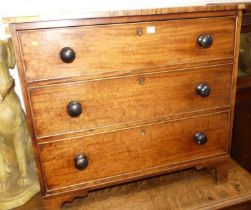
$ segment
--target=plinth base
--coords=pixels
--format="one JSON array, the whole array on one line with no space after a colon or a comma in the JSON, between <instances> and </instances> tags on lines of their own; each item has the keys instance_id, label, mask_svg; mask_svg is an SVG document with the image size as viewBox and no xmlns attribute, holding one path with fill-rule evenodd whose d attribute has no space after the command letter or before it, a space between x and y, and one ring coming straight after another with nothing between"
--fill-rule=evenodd
<instances>
[{"instance_id":1,"label":"plinth base","mask_svg":"<svg viewBox=\"0 0 251 210\"><path fill-rule=\"evenodd\" d=\"M40 191L40 187L37 181L36 180L32 180L27 186L23 187L18 186L18 183L15 188L14 190L14 188L7 192L8 193L4 192L0 193L0 209L3 210L13 209L14 208L22 205L29 201L34 195Z\"/></svg>"}]
</instances>

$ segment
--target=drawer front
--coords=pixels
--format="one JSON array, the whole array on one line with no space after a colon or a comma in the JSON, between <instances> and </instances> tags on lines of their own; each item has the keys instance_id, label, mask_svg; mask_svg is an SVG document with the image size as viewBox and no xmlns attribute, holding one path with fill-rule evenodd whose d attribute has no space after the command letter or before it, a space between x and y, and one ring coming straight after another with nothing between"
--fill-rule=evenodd
<instances>
[{"instance_id":1,"label":"drawer front","mask_svg":"<svg viewBox=\"0 0 251 210\"><path fill-rule=\"evenodd\" d=\"M235 17L220 17L218 18L206 18L166 21L144 22L136 23L120 24L88 26L34 30L27 30L18 32L27 80L29 81L50 79L92 74L99 73L117 72L129 70L142 69L146 67L163 66L195 62L208 61L217 59L232 58L233 56L235 29ZM213 40L212 46L208 48L199 47L197 43L198 37L202 34L208 34L212 36ZM73 51L60 51L66 47L70 47ZM75 59L72 61L75 55Z\"/></svg>"},{"instance_id":2,"label":"drawer front","mask_svg":"<svg viewBox=\"0 0 251 210\"><path fill-rule=\"evenodd\" d=\"M230 101L232 70L232 64L227 66L207 67L194 70L173 72L174 73L161 73L138 76L122 77L118 78L56 85L31 89L30 94L34 121L37 137L47 136L82 130L92 129L100 127L153 119L184 113L221 107L229 105ZM211 89L210 95L206 97L202 97L196 91L196 87L200 84L207 84ZM82 108L82 113L77 117L71 117L72 111L77 108ZM70 102L78 102L73 104Z\"/></svg>"},{"instance_id":3,"label":"drawer front","mask_svg":"<svg viewBox=\"0 0 251 210\"><path fill-rule=\"evenodd\" d=\"M166 123L161 123L142 127L85 137L63 140L39 145L42 164L47 182L47 186L49 190L71 185L93 181L132 172L136 172L189 160L206 157L218 154L222 154L226 151L226 146L228 130L228 121L229 117L228 113L219 113ZM88 166L83 170L76 169L75 157L81 157L78 155L84 155L88 161ZM207 143L200 145L193 140L194 136L198 132L203 132L207 137Z\"/></svg>"}]
</instances>

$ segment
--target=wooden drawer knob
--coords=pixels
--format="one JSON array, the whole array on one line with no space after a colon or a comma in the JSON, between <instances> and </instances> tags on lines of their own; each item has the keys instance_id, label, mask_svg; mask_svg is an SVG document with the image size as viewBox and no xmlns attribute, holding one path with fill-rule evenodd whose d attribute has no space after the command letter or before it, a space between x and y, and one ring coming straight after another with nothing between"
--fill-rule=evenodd
<instances>
[{"instance_id":1,"label":"wooden drawer knob","mask_svg":"<svg viewBox=\"0 0 251 210\"><path fill-rule=\"evenodd\" d=\"M211 91L211 89L209 85L204 83L201 83L197 85L196 90L197 94L203 97L206 97L210 95Z\"/></svg>"},{"instance_id":2,"label":"wooden drawer knob","mask_svg":"<svg viewBox=\"0 0 251 210\"><path fill-rule=\"evenodd\" d=\"M86 155L84 154L80 154L76 156L74 161L75 163L75 168L79 170L85 170L83 169L87 168L88 164L88 159Z\"/></svg>"},{"instance_id":3,"label":"wooden drawer knob","mask_svg":"<svg viewBox=\"0 0 251 210\"><path fill-rule=\"evenodd\" d=\"M74 117L78 117L82 112L82 107L80 103L76 101L72 101L68 104L67 109L67 114L68 112L69 116Z\"/></svg>"},{"instance_id":4,"label":"wooden drawer knob","mask_svg":"<svg viewBox=\"0 0 251 210\"><path fill-rule=\"evenodd\" d=\"M209 48L213 43L213 39L211 35L207 34L203 34L199 36L197 40L199 46L203 48Z\"/></svg>"},{"instance_id":5,"label":"wooden drawer knob","mask_svg":"<svg viewBox=\"0 0 251 210\"><path fill-rule=\"evenodd\" d=\"M66 63L70 63L73 62L76 56L74 50L72 48L68 47L65 47L61 49L60 53L60 57L62 61Z\"/></svg>"},{"instance_id":6,"label":"wooden drawer knob","mask_svg":"<svg viewBox=\"0 0 251 210\"><path fill-rule=\"evenodd\" d=\"M207 137L203 132L199 131L200 132L196 132L193 138L194 141L199 145L203 145L207 143L208 139Z\"/></svg>"}]
</instances>

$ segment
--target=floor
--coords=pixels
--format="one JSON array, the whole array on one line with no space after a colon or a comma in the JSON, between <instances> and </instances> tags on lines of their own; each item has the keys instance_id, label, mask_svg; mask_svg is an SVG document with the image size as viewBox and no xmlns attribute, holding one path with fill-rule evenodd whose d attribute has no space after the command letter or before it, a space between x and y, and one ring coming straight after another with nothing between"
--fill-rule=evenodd
<instances>
[{"instance_id":1,"label":"floor","mask_svg":"<svg viewBox=\"0 0 251 210\"><path fill-rule=\"evenodd\" d=\"M92 192L90 192L86 198L80 198L76 199L71 203L67 203L63 205L62 210L115 210L179 210L190 210L194 209L209 210L217 209L232 210L251 210L251 187L251 175L235 163L236 162L231 161L231 169L229 175L229 182L225 184L217 185L214 183L213 176L213 170L204 170L198 171L191 169L179 172L122 185L108 188ZM38 194L29 202L25 205L14 210L42 210L42 203L40 195Z\"/></svg>"}]
</instances>

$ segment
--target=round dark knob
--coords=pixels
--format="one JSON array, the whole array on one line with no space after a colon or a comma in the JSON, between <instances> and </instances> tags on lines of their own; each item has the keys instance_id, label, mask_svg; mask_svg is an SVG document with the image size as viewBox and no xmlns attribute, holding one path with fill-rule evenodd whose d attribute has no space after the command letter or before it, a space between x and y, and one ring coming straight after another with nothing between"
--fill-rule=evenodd
<instances>
[{"instance_id":1,"label":"round dark knob","mask_svg":"<svg viewBox=\"0 0 251 210\"><path fill-rule=\"evenodd\" d=\"M193 139L196 143L200 145L205 145L203 144L207 143L208 139L206 135L202 132L198 131L200 132L195 133L194 137L193 138Z\"/></svg>"},{"instance_id":2,"label":"round dark knob","mask_svg":"<svg viewBox=\"0 0 251 210\"><path fill-rule=\"evenodd\" d=\"M211 35L205 34L203 34L199 36L197 41L199 45L200 46L204 48L209 48L213 43L213 39Z\"/></svg>"},{"instance_id":3,"label":"round dark knob","mask_svg":"<svg viewBox=\"0 0 251 210\"><path fill-rule=\"evenodd\" d=\"M69 47L63 47L65 48L61 49L60 53L60 57L62 61L66 63L70 63L74 61L76 55L75 54L74 50Z\"/></svg>"},{"instance_id":4,"label":"round dark knob","mask_svg":"<svg viewBox=\"0 0 251 210\"><path fill-rule=\"evenodd\" d=\"M210 95L211 91L211 89L209 85L207 84L199 83L201 84L198 84L196 88L197 94L203 97L206 97Z\"/></svg>"},{"instance_id":5,"label":"round dark knob","mask_svg":"<svg viewBox=\"0 0 251 210\"><path fill-rule=\"evenodd\" d=\"M83 169L87 168L88 164L88 159L86 155L84 154L80 154L76 156L74 161L75 163L75 165L76 169L81 170L85 170Z\"/></svg>"},{"instance_id":6,"label":"round dark knob","mask_svg":"<svg viewBox=\"0 0 251 210\"><path fill-rule=\"evenodd\" d=\"M82 107L80 103L76 101L72 101L68 104L67 109L67 111L70 116L73 117L78 117L82 112Z\"/></svg>"}]
</instances>

